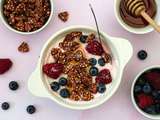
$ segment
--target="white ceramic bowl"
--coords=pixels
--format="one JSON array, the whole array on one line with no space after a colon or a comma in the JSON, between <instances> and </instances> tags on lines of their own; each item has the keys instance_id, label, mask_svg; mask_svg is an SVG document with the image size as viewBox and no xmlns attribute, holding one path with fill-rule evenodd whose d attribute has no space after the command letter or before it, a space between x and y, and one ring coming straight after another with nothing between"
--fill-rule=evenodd
<instances>
[{"instance_id":1,"label":"white ceramic bowl","mask_svg":"<svg viewBox=\"0 0 160 120\"><path fill-rule=\"evenodd\" d=\"M54 12L54 6L55 8L54 3L54 1L53 0L49 0L51 4L51 12L50 16L45 24L40 28L34 31L30 32L22 32L15 29L10 26L7 21L3 13L3 4L5 0L0 0L0 16L2 21L7 28L12 31L19 34L25 35L34 34L39 32L43 30L49 23L50 22Z\"/></svg>"},{"instance_id":2,"label":"white ceramic bowl","mask_svg":"<svg viewBox=\"0 0 160 120\"><path fill-rule=\"evenodd\" d=\"M118 88L118 87L120 84L123 71L124 68L127 63L131 57L133 53L133 50L131 45L129 41L126 40L121 38L117 38L111 37L107 35L103 32L101 32L101 35L103 39L103 42L108 45L111 51L116 64L116 74L111 77L113 77L113 81L109 86L107 89L107 92L99 97L98 97L91 101L87 102L72 102L69 100L71 102L69 102L62 98L58 95L53 94L53 92L49 90L45 82L44 83L45 76L42 72L42 66L45 62L45 60L44 60L47 53L51 46L52 45L56 43L56 40L58 40L62 38L67 34L74 31L82 31L82 32L87 34L92 33L96 33L96 31L94 28L83 26L72 26L74 27L69 27L59 31L59 32L56 33L47 41L42 50L40 56L37 66L37 67L30 77L28 83L28 87L30 92L34 94L35 96L44 97L48 98L63 106L68 108L73 109L81 110L88 109L98 106L106 101L115 93Z\"/></svg>"},{"instance_id":3,"label":"white ceramic bowl","mask_svg":"<svg viewBox=\"0 0 160 120\"><path fill-rule=\"evenodd\" d=\"M137 111L146 117L152 119L156 120L160 120L160 115L152 115L145 112L140 109L136 103L134 96L134 87L136 82L141 75L145 72L152 69L156 68L160 69L160 66L158 65L149 67L146 68L137 75L132 84L131 91L131 96L132 102Z\"/></svg>"},{"instance_id":4,"label":"white ceramic bowl","mask_svg":"<svg viewBox=\"0 0 160 120\"><path fill-rule=\"evenodd\" d=\"M139 34L143 34L151 32L154 30L152 26L149 25L143 28L135 28L130 26L126 24L120 15L119 8L121 0L114 0L114 12L117 20L122 27L128 31L132 33ZM157 5L157 13L154 19L159 25L160 23L160 0L155 0Z\"/></svg>"}]
</instances>

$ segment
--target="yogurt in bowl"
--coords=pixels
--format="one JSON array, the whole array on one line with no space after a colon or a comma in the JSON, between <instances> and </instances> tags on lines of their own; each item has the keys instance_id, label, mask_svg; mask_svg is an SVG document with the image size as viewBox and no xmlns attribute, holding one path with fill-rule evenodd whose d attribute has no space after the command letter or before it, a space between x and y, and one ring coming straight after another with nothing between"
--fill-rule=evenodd
<instances>
[{"instance_id":1,"label":"yogurt in bowl","mask_svg":"<svg viewBox=\"0 0 160 120\"><path fill-rule=\"evenodd\" d=\"M110 37L101 31L102 47L98 40L96 34L96 30L92 28L83 26L76 26L74 27L70 27L63 30L53 35L50 39L45 45L43 49L36 69L31 76L28 83L29 90L35 95L37 96L50 98L59 104L68 108L82 110L92 108L97 106L103 103L109 99L116 91L121 81L123 70L126 64L132 56L132 46L127 40ZM67 62L69 56L73 56L70 58L78 61L78 62L69 63L69 66L66 65L66 60ZM67 79L67 84L63 85L59 81L62 77ZM93 65L90 61L91 57L99 61L97 64ZM71 40L72 40L73 35L75 43L70 43L67 45L66 39ZM92 41L94 38L96 44L92 45ZM100 58L104 58L105 62L101 61ZM82 38L86 39L85 44L84 42ZM73 52L64 53L71 50ZM80 75L80 80L77 79ZM73 33L78 33L74 35L73 34ZM88 36L85 38L86 34ZM93 48L89 46L94 46Z\"/></svg>"}]
</instances>

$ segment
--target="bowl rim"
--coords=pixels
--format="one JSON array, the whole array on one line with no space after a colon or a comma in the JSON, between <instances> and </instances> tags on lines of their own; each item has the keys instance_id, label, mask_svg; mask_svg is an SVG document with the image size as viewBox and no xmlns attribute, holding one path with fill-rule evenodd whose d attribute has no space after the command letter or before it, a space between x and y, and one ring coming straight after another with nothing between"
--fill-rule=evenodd
<instances>
[{"instance_id":1,"label":"bowl rim","mask_svg":"<svg viewBox=\"0 0 160 120\"><path fill-rule=\"evenodd\" d=\"M2 21L2 22L9 30L14 32L18 34L25 35L29 35L37 33L43 30L45 29L43 28L46 28L50 22L53 16L53 14L55 10L54 0L49 0L51 5L51 13L48 19L44 25L40 28L34 31L30 32L22 32L15 29L11 26L9 25L7 21L6 21L4 16L3 13L3 1L5 0L1 0L0 3L0 17Z\"/></svg>"},{"instance_id":2,"label":"bowl rim","mask_svg":"<svg viewBox=\"0 0 160 120\"><path fill-rule=\"evenodd\" d=\"M144 69L140 72L138 74L135 78L132 83L131 92L131 98L133 106L137 109L136 110L144 116L151 119L158 120L160 119L160 115L152 115L145 112L141 110L138 106L135 101L134 94L134 90L135 84L140 76L145 72L152 69L159 68L160 70L160 65L154 65L149 67L148 67Z\"/></svg>"},{"instance_id":3,"label":"bowl rim","mask_svg":"<svg viewBox=\"0 0 160 120\"><path fill-rule=\"evenodd\" d=\"M146 34L151 32L155 30L154 29L151 25L147 25L146 27L140 28L135 28L128 25L123 21L119 13L119 6L120 0L114 0L114 12L116 19L121 26L126 30L132 33L137 34ZM159 17L158 13L154 16L159 18L158 15ZM156 4L158 4L156 0L155 0ZM158 8L157 6L157 10L158 12Z\"/></svg>"}]
</instances>

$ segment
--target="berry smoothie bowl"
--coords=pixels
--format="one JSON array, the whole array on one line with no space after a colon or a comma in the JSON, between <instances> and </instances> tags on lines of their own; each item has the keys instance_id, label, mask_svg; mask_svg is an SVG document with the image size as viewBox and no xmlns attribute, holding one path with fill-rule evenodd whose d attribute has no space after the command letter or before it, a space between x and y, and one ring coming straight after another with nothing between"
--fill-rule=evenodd
<instances>
[{"instance_id":1,"label":"berry smoothie bowl","mask_svg":"<svg viewBox=\"0 0 160 120\"><path fill-rule=\"evenodd\" d=\"M160 66L154 66L147 68L138 74L134 81L132 85L131 94L133 104L140 113L146 117L147 117L151 119L159 120L160 118Z\"/></svg>"},{"instance_id":2,"label":"berry smoothie bowl","mask_svg":"<svg viewBox=\"0 0 160 120\"><path fill-rule=\"evenodd\" d=\"M92 108L97 106L103 103L109 99L116 91L121 81L123 70L132 55L132 46L127 40L119 38L114 38L109 36L102 32L101 33L101 37L100 41L95 29L89 27L81 26L74 26L62 30L53 35L44 46L41 53L38 64L36 69L31 76L28 83L29 90L35 95L41 97L46 97L51 99L61 105L68 108L82 110Z\"/></svg>"}]
</instances>

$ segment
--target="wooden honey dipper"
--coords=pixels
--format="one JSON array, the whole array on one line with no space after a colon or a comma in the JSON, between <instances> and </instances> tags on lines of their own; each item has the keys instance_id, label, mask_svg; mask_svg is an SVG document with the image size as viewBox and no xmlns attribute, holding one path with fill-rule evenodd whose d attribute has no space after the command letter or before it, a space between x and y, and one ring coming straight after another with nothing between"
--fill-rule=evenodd
<instances>
[{"instance_id":1,"label":"wooden honey dipper","mask_svg":"<svg viewBox=\"0 0 160 120\"><path fill-rule=\"evenodd\" d=\"M127 9L128 12L132 14L132 15L136 17L141 16L153 27L154 27L154 29L158 32L160 32L160 26L158 26L156 22L145 12L146 10L145 4L143 0L125 0L125 5Z\"/></svg>"}]
</instances>

